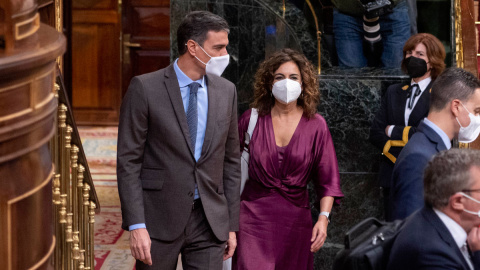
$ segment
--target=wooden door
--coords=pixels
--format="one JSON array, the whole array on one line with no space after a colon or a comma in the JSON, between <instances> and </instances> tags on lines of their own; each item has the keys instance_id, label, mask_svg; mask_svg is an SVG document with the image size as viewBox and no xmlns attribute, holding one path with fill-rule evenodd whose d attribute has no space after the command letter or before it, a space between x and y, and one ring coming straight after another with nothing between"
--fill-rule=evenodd
<instances>
[{"instance_id":1,"label":"wooden door","mask_svg":"<svg viewBox=\"0 0 480 270\"><path fill-rule=\"evenodd\" d=\"M154 71L169 65L170 61L170 0L124 0L122 8L122 26L123 32L122 57L123 61L122 65L123 69L122 92L122 96L125 94L131 79L134 76Z\"/></svg>"},{"instance_id":2,"label":"wooden door","mask_svg":"<svg viewBox=\"0 0 480 270\"><path fill-rule=\"evenodd\" d=\"M121 99L121 59L120 49L121 27L118 0L72 0L72 105L75 118L78 125L100 125L117 124Z\"/></svg>"}]
</instances>

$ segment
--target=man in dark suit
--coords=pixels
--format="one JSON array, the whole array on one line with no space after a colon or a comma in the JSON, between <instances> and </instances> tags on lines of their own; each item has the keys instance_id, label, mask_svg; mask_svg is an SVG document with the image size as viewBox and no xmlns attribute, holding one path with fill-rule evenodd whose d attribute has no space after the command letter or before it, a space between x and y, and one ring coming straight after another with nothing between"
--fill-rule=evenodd
<instances>
[{"instance_id":1,"label":"man in dark suit","mask_svg":"<svg viewBox=\"0 0 480 270\"><path fill-rule=\"evenodd\" d=\"M182 265L184 269L222 269L222 260L232 256L236 246L235 230L238 232L240 176L240 157L237 121L237 98L235 86L231 82L219 77L228 64L229 58L227 51L229 26L224 19L209 12L190 12L184 19L177 30L179 58L167 68L133 78L122 103L119 126L117 172L123 219L122 228L130 231L130 245L132 254L137 260L136 269L175 269L179 253L182 253Z\"/></svg>"},{"instance_id":2,"label":"man in dark suit","mask_svg":"<svg viewBox=\"0 0 480 270\"><path fill-rule=\"evenodd\" d=\"M391 251L387 269L391 270L440 269L456 269L469 270L480 269L480 216L480 150L452 149L438 154L428 163L425 172L424 182L425 194L425 206L412 216L408 218L403 228L396 238Z\"/></svg>"},{"instance_id":3,"label":"man in dark suit","mask_svg":"<svg viewBox=\"0 0 480 270\"><path fill-rule=\"evenodd\" d=\"M401 152L395 164L392 177L391 197L392 201L392 219L402 219L408 216L423 206L423 183L422 178L424 168L433 155L441 151L449 149L453 138L462 138L470 130L476 130L477 123L476 118L480 112L480 82L470 73L460 68L449 68L437 78L433 85L432 90L429 114L420 124L417 130ZM478 132L473 136L473 140L478 136Z\"/></svg>"}]
</instances>

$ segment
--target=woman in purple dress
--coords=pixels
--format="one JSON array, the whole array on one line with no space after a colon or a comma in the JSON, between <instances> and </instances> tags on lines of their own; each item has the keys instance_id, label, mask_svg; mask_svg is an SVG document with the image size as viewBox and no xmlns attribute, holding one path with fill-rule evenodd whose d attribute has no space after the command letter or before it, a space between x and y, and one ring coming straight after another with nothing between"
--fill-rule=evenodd
<instances>
[{"instance_id":1,"label":"woman in purple dress","mask_svg":"<svg viewBox=\"0 0 480 270\"><path fill-rule=\"evenodd\" d=\"M327 236L328 216L334 203L342 197L337 161L332 139L324 118L315 112L319 99L319 93L316 74L313 67L303 55L290 49L283 49L264 61L255 75L254 100L252 107L257 108L259 115L250 143L249 177L241 197L240 220L240 229L237 235L238 243L232 269L293 270L313 269L313 253L321 248ZM307 186L311 179L314 184L321 213L312 230L312 221ZM244 136L247 131L251 110L247 110L239 120L239 129L241 150L244 146Z\"/></svg>"}]
</instances>

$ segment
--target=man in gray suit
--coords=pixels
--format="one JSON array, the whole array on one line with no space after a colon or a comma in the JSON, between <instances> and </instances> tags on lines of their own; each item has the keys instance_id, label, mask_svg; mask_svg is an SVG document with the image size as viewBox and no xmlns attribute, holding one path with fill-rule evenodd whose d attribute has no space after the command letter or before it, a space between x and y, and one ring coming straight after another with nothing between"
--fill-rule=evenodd
<instances>
[{"instance_id":1,"label":"man in gray suit","mask_svg":"<svg viewBox=\"0 0 480 270\"><path fill-rule=\"evenodd\" d=\"M224 19L211 13L201 11L188 13L177 30L179 58L167 68L133 78L122 104L120 116L118 144L117 173L123 220L122 228L130 231L130 245L132 254L137 260L136 269L175 269L179 253L182 254L183 269L222 269L222 261L232 256L236 246L235 230L238 232L240 172L240 154L237 123L237 98L235 86L231 82L219 77L228 64L229 58L227 51L229 27Z\"/></svg>"}]
</instances>

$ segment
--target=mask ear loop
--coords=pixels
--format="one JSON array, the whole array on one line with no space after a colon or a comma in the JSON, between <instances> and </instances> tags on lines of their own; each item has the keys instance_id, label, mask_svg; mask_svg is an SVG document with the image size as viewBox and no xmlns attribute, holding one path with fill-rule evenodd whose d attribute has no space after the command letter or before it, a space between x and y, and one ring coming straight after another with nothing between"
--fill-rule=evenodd
<instances>
[{"instance_id":1,"label":"mask ear loop","mask_svg":"<svg viewBox=\"0 0 480 270\"><path fill-rule=\"evenodd\" d=\"M194 41L202 50L205 54L211 58L213 58L201 47L203 46L201 46L195 41ZM197 60L206 66L207 64L205 63L196 56L194 56ZM187 46L187 43L185 43L185 46Z\"/></svg>"},{"instance_id":2,"label":"mask ear loop","mask_svg":"<svg viewBox=\"0 0 480 270\"><path fill-rule=\"evenodd\" d=\"M479 204L480 204L480 201L479 201L468 195L463 192L459 192L461 195ZM474 212L469 210L463 209L463 211L464 211L471 214L476 215L479 217L480 217L480 211L478 212Z\"/></svg>"}]
</instances>

